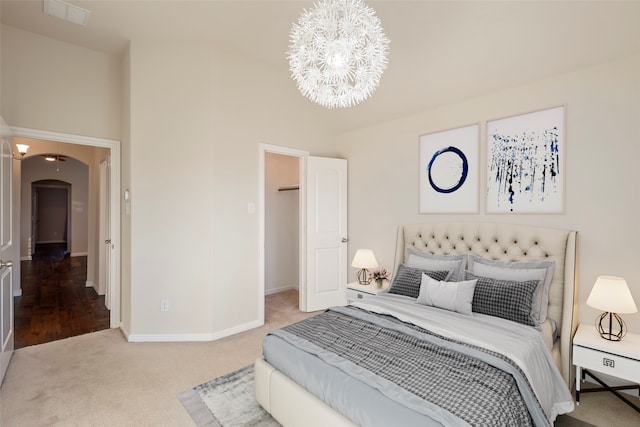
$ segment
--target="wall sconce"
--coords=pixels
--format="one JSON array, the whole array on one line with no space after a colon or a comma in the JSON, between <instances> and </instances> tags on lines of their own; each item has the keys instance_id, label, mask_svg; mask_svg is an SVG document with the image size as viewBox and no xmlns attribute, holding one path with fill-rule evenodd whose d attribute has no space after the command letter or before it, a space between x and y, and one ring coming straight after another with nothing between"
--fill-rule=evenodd
<instances>
[{"instance_id":1,"label":"wall sconce","mask_svg":"<svg viewBox=\"0 0 640 427\"><path fill-rule=\"evenodd\" d=\"M19 155L19 156L13 155L14 159L18 160L22 160L26 154L28 150L29 146L25 144L16 144L16 147L18 151Z\"/></svg>"},{"instance_id":2,"label":"wall sconce","mask_svg":"<svg viewBox=\"0 0 640 427\"><path fill-rule=\"evenodd\" d=\"M623 278L614 276L599 276L596 281L588 298L586 304L592 307L604 311L596 320L596 328L602 338L612 341L620 341L627 332L626 325L621 317L616 313L635 313L638 311L627 284ZM602 321L608 318L608 328L605 322ZM613 327L614 322L616 323L616 331Z\"/></svg>"},{"instance_id":3,"label":"wall sconce","mask_svg":"<svg viewBox=\"0 0 640 427\"><path fill-rule=\"evenodd\" d=\"M352 267L361 268L357 275L358 280L359 284L367 285L371 282L371 278L368 277L368 268L375 268L379 266L372 250L368 249L358 249L352 261L351 265Z\"/></svg>"}]
</instances>

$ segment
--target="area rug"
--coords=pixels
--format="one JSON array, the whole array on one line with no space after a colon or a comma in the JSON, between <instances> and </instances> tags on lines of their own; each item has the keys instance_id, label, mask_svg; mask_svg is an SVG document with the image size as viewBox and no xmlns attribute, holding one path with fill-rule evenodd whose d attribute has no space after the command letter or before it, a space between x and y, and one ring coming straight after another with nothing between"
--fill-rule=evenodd
<instances>
[{"instance_id":1,"label":"area rug","mask_svg":"<svg viewBox=\"0 0 640 427\"><path fill-rule=\"evenodd\" d=\"M265 427L280 426L254 399L254 375L253 364L180 393L178 397L181 402L198 427L250 426L255 427ZM556 420L555 427L594 427L593 425L566 415L561 415Z\"/></svg>"},{"instance_id":2,"label":"area rug","mask_svg":"<svg viewBox=\"0 0 640 427\"><path fill-rule=\"evenodd\" d=\"M178 398L192 418L198 427L225 427L230 426L273 427L280 426L256 401L254 397L254 368L253 364L180 393Z\"/></svg>"}]
</instances>

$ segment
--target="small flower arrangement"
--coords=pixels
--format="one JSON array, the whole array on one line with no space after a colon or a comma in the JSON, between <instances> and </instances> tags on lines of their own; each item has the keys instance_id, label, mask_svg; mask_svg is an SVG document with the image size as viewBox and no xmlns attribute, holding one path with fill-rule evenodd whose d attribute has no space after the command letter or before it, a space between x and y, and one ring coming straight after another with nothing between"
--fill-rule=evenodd
<instances>
[{"instance_id":1,"label":"small flower arrangement","mask_svg":"<svg viewBox=\"0 0 640 427\"><path fill-rule=\"evenodd\" d=\"M369 272L369 278L374 281L375 281L378 288L382 288L384 280L388 280L390 276L390 274L388 270L387 270L383 267L378 267Z\"/></svg>"}]
</instances>

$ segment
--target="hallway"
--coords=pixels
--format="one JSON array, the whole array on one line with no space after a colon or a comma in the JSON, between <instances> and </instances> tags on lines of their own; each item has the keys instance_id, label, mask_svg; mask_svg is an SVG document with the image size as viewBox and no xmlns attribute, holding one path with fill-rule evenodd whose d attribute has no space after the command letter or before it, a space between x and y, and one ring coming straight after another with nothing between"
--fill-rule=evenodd
<instances>
[{"instance_id":1,"label":"hallway","mask_svg":"<svg viewBox=\"0 0 640 427\"><path fill-rule=\"evenodd\" d=\"M65 246L58 244L37 245L32 261L21 261L21 279L22 295L14 298L15 320L15 336L14 340L16 349L28 346L66 338L109 328L110 313L105 306L105 297L97 295L93 288L85 286L87 274L87 256L69 257Z\"/></svg>"}]
</instances>

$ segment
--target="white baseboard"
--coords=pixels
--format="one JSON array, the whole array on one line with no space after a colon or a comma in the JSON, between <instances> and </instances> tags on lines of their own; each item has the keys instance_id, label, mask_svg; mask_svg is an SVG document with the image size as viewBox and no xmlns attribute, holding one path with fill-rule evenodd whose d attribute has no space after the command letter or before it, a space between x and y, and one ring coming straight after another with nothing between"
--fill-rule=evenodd
<instances>
[{"instance_id":1,"label":"white baseboard","mask_svg":"<svg viewBox=\"0 0 640 427\"><path fill-rule=\"evenodd\" d=\"M122 330L128 342L199 342L214 341L242 332L262 326L265 322L258 320L241 325L220 332L201 334L132 334L128 333L121 327Z\"/></svg>"},{"instance_id":2,"label":"white baseboard","mask_svg":"<svg viewBox=\"0 0 640 427\"><path fill-rule=\"evenodd\" d=\"M70 256L71 257L88 256L88 252L79 252L75 253L71 253Z\"/></svg>"},{"instance_id":3,"label":"white baseboard","mask_svg":"<svg viewBox=\"0 0 640 427\"><path fill-rule=\"evenodd\" d=\"M93 287L96 291L97 293L97 287L95 283L89 280L88 279L85 283L85 286L88 287Z\"/></svg>"},{"instance_id":4,"label":"white baseboard","mask_svg":"<svg viewBox=\"0 0 640 427\"><path fill-rule=\"evenodd\" d=\"M20 257L20 261L31 261L33 256L29 255L27 256Z\"/></svg>"},{"instance_id":5,"label":"white baseboard","mask_svg":"<svg viewBox=\"0 0 640 427\"><path fill-rule=\"evenodd\" d=\"M13 296L16 297L22 296L22 290L21 288L17 290L14 290L13 292Z\"/></svg>"},{"instance_id":6,"label":"white baseboard","mask_svg":"<svg viewBox=\"0 0 640 427\"><path fill-rule=\"evenodd\" d=\"M287 286L283 286L275 288L267 289L265 289L265 295L269 295L285 291L294 289L297 290L299 289L298 285L291 285Z\"/></svg>"}]
</instances>

